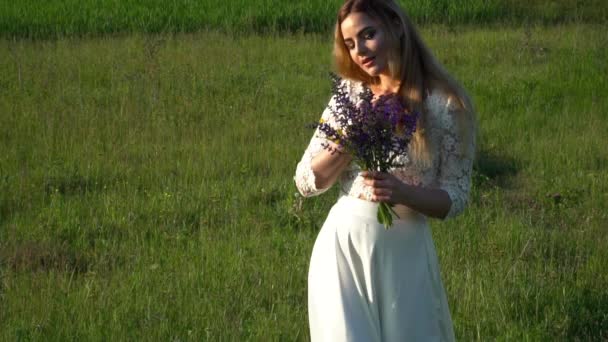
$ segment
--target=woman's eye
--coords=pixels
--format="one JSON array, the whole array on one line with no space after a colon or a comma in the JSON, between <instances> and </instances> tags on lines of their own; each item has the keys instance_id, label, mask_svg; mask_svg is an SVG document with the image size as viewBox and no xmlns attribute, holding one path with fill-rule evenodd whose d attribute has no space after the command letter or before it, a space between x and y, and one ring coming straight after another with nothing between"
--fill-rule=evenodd
<instances>
[{"instance_id":1,"label":"woman's eye","mask_svg":"<svg viewBox=\"0 0 608 342\"><path fill-rule=\"evenodd\" d=\"M373 39L375 35L375 31L371 30L366 32L365 32L363 37L365 38L363 39Z\"/></svg>"}]
</instances>

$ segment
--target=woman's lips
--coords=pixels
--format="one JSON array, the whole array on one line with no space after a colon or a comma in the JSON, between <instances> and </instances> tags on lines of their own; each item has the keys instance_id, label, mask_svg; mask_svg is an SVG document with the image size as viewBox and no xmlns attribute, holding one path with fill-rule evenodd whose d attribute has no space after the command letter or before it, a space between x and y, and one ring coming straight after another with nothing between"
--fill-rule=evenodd
<instances>
[{"instance_id":1,"label":"woman's lips","mask_svg":"<svg viewBox=\"0 0 608 342\"><path fill-rule=\"evenodd\" d=\"M364 58L362 61L362 65L366 67L370 67L373 63L375 59L375 57L367 57L369 58Z\"/></svg>"}]
</instances>

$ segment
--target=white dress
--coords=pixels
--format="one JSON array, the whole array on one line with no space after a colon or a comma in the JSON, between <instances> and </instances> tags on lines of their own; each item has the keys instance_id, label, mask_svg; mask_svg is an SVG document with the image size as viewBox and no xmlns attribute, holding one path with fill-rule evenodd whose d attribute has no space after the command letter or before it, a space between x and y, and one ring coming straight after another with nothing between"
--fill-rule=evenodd
<instances>
[{"instance_id":1,"label":"white dress","mask_svg":"<svg viewBox=\"0 0 608 342\"><path fill-rule=\"evenodd\" d=\"M339 177L340 197L332 208L318 235L313 248L308 275L308 306L311 341L345 341L454 341L454 336L448 304L440 276L438 261L426 217L412 210L406 216L394 221L391 229L387 230L376 220L377 203L359 199L359 195L370 196L370 188L364 185L357 166L352 162ZM436 89L425 99L426 133L437 148L430 163L417 163L404 156L398 161L406 166L389 171L406 183L442 189L447 192L452 202L447 218L462 213L468 198L475 143L474 135L464 141L457 127L452 106L447 96ZM315 176L311 168L311 159L323 149L324 136L317 130L297 167L294 179L301 194L306 197L320 194L328 190L315 188ZM364 88L360 82L345 80L352 100L356 102ZM335 124L330 111L327 107L322 116L325 121ZM333 97L328 106L334 106Z\"/></svg>"}]
</instances>

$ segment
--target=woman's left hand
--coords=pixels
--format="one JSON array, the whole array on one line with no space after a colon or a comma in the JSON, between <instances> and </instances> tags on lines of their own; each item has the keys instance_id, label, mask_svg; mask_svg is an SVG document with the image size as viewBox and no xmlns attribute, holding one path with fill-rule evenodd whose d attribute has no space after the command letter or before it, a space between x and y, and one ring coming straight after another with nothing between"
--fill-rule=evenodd
<instances>
[{"instance_id":1,"label":"woman's left hand","mask_svg":"<svg viewBox=\"0 0 608 342\"><path fill-rule=\"evenodd\" d=\"M392 174L384 172L373 171L364 171L359 174L364 178L364 184L372 188L372 195L371 200L375 202L385 202L392 205L393 204L401 203L405 189L404 188L404 183Z\"/></svg>"}]
</instances>

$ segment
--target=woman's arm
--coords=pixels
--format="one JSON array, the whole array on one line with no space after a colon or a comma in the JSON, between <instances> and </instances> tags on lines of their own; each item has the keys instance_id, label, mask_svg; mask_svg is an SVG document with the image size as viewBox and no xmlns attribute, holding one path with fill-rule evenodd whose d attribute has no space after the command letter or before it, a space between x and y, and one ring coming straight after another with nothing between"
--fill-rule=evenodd
<instances>
[{"instance_id":1,"label":"woman's arm","mask_svg":"<svg viewBox=\"0 0 608 342\"><path fill-rule=\"evenodd\" d=\"M343 152L339 150L337 145L332 142L328 142L332 149L338 149L332 154L329 150L325 149L313 158L311 162L311 168L315 175L315 185L317 189L323 189L331 187L345 168L346 168L352 159L352 156L348 153Z\"/></svg>"},{"instance_id":2,"label":"woman's arm","mask_svg":"<svg viewBox=\"0 0 608 342\"><path fill-rule=\"evenodd\" d=\"M371 200L377 202L386 202L390 204L402 204L427 216L442 219L446 217L452 205L450 197L445 190L411 185L404 183L392 174L379 172L371 172L365 171L360 174L365 178L364 184L373 187Z\"/></svg>"},{"instance_id":3,"label":"woman's arm","mask_svg":"<svg viewBox=\"0 0 608 342\"><path fill-rule=\"evenodd\" d=\"M452 202L447 192L441 189L426 188L419 186L413 186L401 182L402 187L405 188L400 192L400 196L398 202L427 216L441 219L445 219L452 205Z\"/></svg>"},{"instance_id":4,"label":"woman's arm","mask_svg":"<svg viewBox=\"0 0 608 342\"><path fill-rule=\"evenodd\" d=\"M393 204L403 204L427 216L443 219L454 217L463 212L468 200L471 184L471 179L475 148L475 127L473 115L449 109L449 101L441 118L442 124L440 128L440 166L436 187L423 187L406 184L396 177L388 173L373 173L365 172L361 175L366 176L365 184L372 187L372 201L381 201Z\"/></svg>"},{"instance_id":5,"label":"woman's arm","mask_svg":"<svg viewBox=\"0 0 608 342\"><path fill-rule=\"evenodd\" d=\"M333 149L338 149L338 145L327 139L323 133L317 128L308 146L296 168L294 179L298 191L305 197L309 197L321 194L326 191L334 184L341 172L345 169L352 159L350 154L339 151L332 153L326 147ZM333 126L337 126L333 113L335 105L335 99L333 96L323 113L321 120Z\"/></svg>"}]
</instances>

